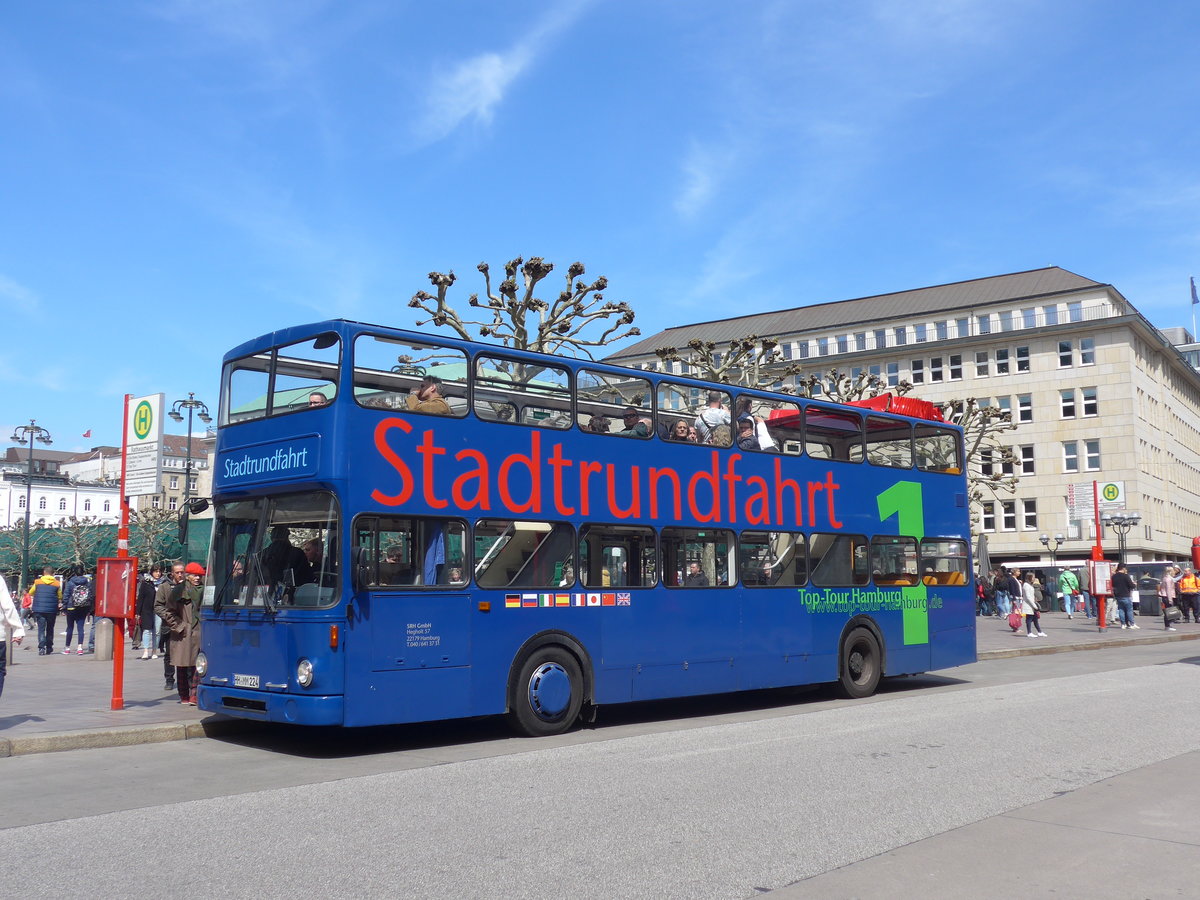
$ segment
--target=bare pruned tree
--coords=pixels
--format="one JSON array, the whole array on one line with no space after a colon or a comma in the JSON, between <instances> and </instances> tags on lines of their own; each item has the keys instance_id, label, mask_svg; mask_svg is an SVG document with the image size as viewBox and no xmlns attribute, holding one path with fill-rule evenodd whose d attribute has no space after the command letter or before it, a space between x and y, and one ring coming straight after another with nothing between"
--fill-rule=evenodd
<instances>
[{"instance_id":1,"label":"bare pruned tree","mask_svg":"<svg viewBox=\"0 0 1200 900\"><path fill-rule=\"evenodd\" d=\"M93 516L79 517L73 515L59 520L57 527L59 531L67 536L66 549L70 557L70 564L82 567L90 571L95 568L98 547L107 535L107 530L98 517Z\"/></svg>"},{"instance_id":2,"label":"bare pruned tree","mask_svg":"<svg viewBox=\"0 0 1200 900\"><path fill-rule=\"evenodd\" d=\"M749 335L723 343L698 339L691 340L684 348L660 347L654 353L665 362L681 362L688 373L697 378L739 386L793 393L793 386L784 383L784 379L799 374L802 367L786 360L779 348L777 338Z\"/></svg>"},{"instance_id":3,"label":"bare pruned tree","mask_svg":"<svg viewBox=\"0 0 1200 900\"><path fill-rule=\"evenodd\" d=\"M144 509L131 509L129 514L130 530L130 547L144 568L149 568L156 563L164 563L175 542L179 520L179 512L163 508L148 507Z\"/></svg>"},{"instance_id":4,"label":"bare pruned tree","mask_svg":"<svg viewBox=\"0 0 1200 900\"><path fill-rule=\"evenodd\" d=\"M990 498L1013 494L1019 481L1018 475L1014 474L1015 458L1012 447L1005 442L1004 436L1017 429L1010 410L1003 410L995 406L979 404L975 397L950 401L940 405L945 419L961 426L964 432L964 453L968 476L968 489L973 521L977 519L981 504Z\"/></svg>"},{"instance_id":5,"label":"bare pruned tree","mask_svg":"<svg viewBox=\"0 0 1200 900\"><path fill-rule=\"evenodd\" d=\"M469 296L468 305L479 312L477 318L469 318L459 313L447 300L448 289L457 281L453 270L447 273L431 272L429 278L436 291L436 296L422 290L415 293L408 306L422 310L430 316L415 324L449 328L468 341L480 337L497 341L505 347L547 353L594 358L593 349L641 333L632 324L636 315L628 303L607 301L602 293L609 284L603 275L589 284L579 279L586 272L583 262L572 263L567 270L564 288L552 302L535 296L538 286L554 269L554 264L536 256L527 260L518 257L504 264L505 278L493 292L488 263L482 261L476 268L484 277L484 300L474 293ZM593 326L601 326L598 335Z\"/></svg>"},{"instance_id":6,"label":"bare pruned tree","mask_svg":"<svg viewBox=\"0 0 1200 900\"><path fill-rule=\"evenodd\" d=\"M822 398L842 403L871 398L890 392L898 396L907 395L914 387L909 381L901 380L895 385L889 386L886 380L879 375L864 371L855 376L833 368L824 373L812 373L797 380L796 393L801 396L812 398Z\"/></svg>"}]
</instances>

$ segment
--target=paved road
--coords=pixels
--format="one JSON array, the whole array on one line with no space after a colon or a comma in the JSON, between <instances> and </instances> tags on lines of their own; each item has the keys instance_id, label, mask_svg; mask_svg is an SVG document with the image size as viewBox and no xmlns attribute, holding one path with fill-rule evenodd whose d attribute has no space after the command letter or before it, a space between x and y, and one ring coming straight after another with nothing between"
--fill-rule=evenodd
<instances>
[{"instance_id":1,"label":"paved road","mask_svg":"<svg viewBox=\"0 0 1200 900\"><path fill-rule=\"evenodd\" d=\"M19 859L23 896L102 896L130 889L130 853L112 854L102 836L116 834L134 855L171 837L174 878L156 893L265 897L321 893L335 896L602 897L749 897L776 890L783 897L1032 896L1192 896L1200 873L1194 810L1200 799L1194 777L1200 709L1194 702L1199 647L1189 642L978 663L916 691L897 688L867 702L845 703L822 698L741 708L692 706L680 719L628 716L605 727L544 741L522 741L483 732L407 728L374 735L366 754L355 754L343 735L328 747L279 743L270 735L1 759L7 822L41 821L0 830L0 858ZM70 848L78 879L64 875L62 847ZM1088 847L1111 857L1089 866Z\"/></svg>"}]
</instances>

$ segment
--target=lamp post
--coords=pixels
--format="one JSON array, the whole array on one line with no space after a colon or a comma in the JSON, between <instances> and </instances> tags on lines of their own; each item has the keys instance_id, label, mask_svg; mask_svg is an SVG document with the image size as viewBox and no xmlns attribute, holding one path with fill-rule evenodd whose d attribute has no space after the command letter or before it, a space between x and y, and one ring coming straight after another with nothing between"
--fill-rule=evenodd
<instances>
[{"instance_id":1,"label":"lamp post","mask_svg":"<svg viewBox=\"0 0 1200 900\"><path fill-rule=\"evenodd\" d=\"M1065 536L1059 533L1054 535L1052 539L1045 534L1039 535L1039 540L1049 553L1051 558L1051 568L1056 570L1056 556L1058 548L1065 542Z\"/></svg>"},{"instance_id":2,"label":"lamp post","mask_svg":"<svg viewBox=\"0 0 1200 900\"><path fill-rule=\"evenodd\" d=\"M169 413L170 418L177 422L183 422L182 408L187 410L187 433L184 496L184 507L186 508L190 498L191 487L190 483L192 456L192 420L194 412L205 424L212 422L207 406L202 401L195 399L194 393L189 392L187 400L175 400Z\"/></svg>"},{"instance_id":3,"label":"lamp post","mask_svg":"<svg viewBox=\"0 0 1200 900\"><path fill-rule=\"evenodd\" d=\"M1102 522L1110 526L1117 532L1119 545L1118 558L1119 563L1124 564L1126 552L1126 537L1133 527L1140 522L1140 514L1134 513L1127 514L1121 513L1105 513L1102 517Z\"/></svg>"},{"instance_id":4,"label":"lamp post","mask_svg":"<svg viewBox=\"0 0 1200 900\"><path fill-rule=\"evenodd\" d=\"M35 420L31 419L29 425L22 425L15 428L10 440L14 443L22 445L28 441L28 457L27 482L22 551L22 562L19 583L18 596L24 594L28 573L31 506L31 492L33 469L33 453L35 440L47 445L53 443L49 431L43 427L37 426Z\"/></svg>"}]
</instances>

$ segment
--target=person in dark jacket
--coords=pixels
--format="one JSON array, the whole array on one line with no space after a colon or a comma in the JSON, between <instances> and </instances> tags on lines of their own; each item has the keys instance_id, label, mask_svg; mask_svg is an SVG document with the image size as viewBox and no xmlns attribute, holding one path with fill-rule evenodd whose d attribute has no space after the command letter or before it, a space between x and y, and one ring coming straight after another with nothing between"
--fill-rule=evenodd
<instances>
[{"instance_id":1,"label":"person in dark jacket","mask_svg":"<svg viewBox=\"0 0 1200 900\"><path fill-rule=\"evenodd\" d=\"M154 607L156 591L156 583L161 580L162 571L160 566L155 565L139 580L136 598L136 627L140 629L140 643L142 651L141 659L158 658L155 643L156 632Z\"/></svg>"},{"instance_id":2,"label":"person in dark jacket","mask_svg":"<svg viewBox=\"0 0 1200 900\"><path fill-rule=\"evenodd\" d=\"M1125 563L1120 563L1111 579L1112 588L1122 629L1139 629L1138 625L1134 624L1133 613L1133 593L1136 588L1134 581L1129 575Z\"/></svg>"},{"instance_id":3,"label":"person in dark jacket","mask_svg":"<svg viewBox=\"0 0 1200 900\"><path fill-rule=\"evenodd\" d=\"M62 592L59 582L53 575L53 569L48 566L43 569L43 575L34 582L31 588L32 600L32 611L38 627L38 655L47 655L53 652L54 631L58 613L61 606Z\"/></svg>"},{"instance_id":4,"label":"person in dark jacket","mask_svg":"<svg viewBox=\"0 0 1200 900\"><path fill-rule=\"evenodd\" d=\"M78 635L77 655L84 654L84 629L87 618L92 612L94 598L92 584L85 574L81 566L76 565L62 589L62 604L66 614L67 628L64 655L70 654L73 634L77 631Z\"/></svg>"},{"instance_id":5,"label":"person in dark jacket","mask_svg":"<svg viewBox=\"0 0 1200 900\"><path fill-rule=\"evenodd\" d=\"M162 620L162 610L176 585L182 585L185 580L185 566L181 563L172 564L170 575L156 589L154 612ZM173 690L176 685L176 674L174 666L164 642L169 642L170 630L167 624L164 620L160 630L160 651L164 656L164 664L165 690Z\"/></svg>"}]
</instances>

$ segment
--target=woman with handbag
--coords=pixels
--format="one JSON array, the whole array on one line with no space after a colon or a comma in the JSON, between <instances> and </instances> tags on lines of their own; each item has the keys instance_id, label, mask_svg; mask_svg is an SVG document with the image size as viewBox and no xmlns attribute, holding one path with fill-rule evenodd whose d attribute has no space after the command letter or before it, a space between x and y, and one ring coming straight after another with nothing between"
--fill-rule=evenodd
<instances>
[{"instance_id":1,"label":"woman with handbag","mask_svg":"<svg viewBox=\"0 0 1200 900\"><path fill-rule=\"evenodd\" d=\"M1040 604L1038 598L1040 592L1035 585L1035 577L1033 571L1028 571L1024 574L1021 584L1022 608L1025 615L1025 621L1028 637L1032 638L1046 636L1040 627Z\"/></svg>"},{"instance_id":2,"label":"woman with handbag","mask_svg":"<svg viewBox=\"0 0 1200 900\"><path fill-rule=\"evenodd\" d=\"M1160 582L1158 589L1163 614L1164 626L1167 631L1176 631L1172 623L1181 618L1181 611L1176 604L1177 590L1177 583L1181 576L1181 570L1176 566L1168 566Z\"/></svg>"}]
</instances>

